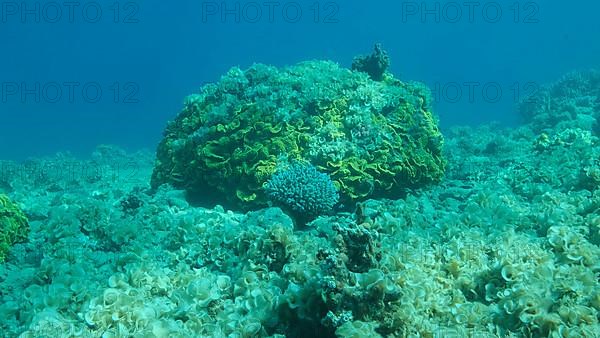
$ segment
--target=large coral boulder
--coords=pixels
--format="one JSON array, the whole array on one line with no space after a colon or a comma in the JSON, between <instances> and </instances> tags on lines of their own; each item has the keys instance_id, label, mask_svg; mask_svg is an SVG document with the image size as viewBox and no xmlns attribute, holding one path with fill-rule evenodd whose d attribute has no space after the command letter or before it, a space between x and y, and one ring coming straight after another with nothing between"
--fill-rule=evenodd
<instances>
[{"instance_id":1,"label":"large coral boulder","mask_svg":"<svg viewBox=\"0 0 600 338\"><path fill-rule=\"evenodd\" d=\"M341 202L348 206L354 202L368 198L397 197L408 187L416 187L441 180L446 162L442 156L443 139L431 110L431 98L429 90L423 84L403 82L386 73L382 81L374 81L366 73L349 70L329 61L309 61L283 69L257 64L244 71L234 67L216 83L205 85L198 94L187 96L183 110L166 128L163 139L158 146L156 163L152 177L154 188L166 182L186 190L193 196L244 210L267 206L267 198L263 185L283 163L295 160L309 162L320 171L329 175L339 191Z\"/></svg>"}]
</instances>

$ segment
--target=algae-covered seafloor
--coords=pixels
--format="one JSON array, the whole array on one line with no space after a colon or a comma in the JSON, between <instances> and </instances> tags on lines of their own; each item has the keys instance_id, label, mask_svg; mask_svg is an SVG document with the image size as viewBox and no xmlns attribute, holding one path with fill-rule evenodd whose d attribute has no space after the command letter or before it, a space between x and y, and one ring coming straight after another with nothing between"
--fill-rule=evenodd
<instances>
[{"instance_id":1,"label":"algae-covered seafloor","mask_svg":"<svg viewBox=\"0 0 600 338\"><path fill-rule=\"evenodd\" d=\"M507 130L491 124L477 128L457 127L445 132L443 143L426 101L426 87L400 82L388 76L368 78L363 74L342 69L330 63L310 63L283 71L256 66L269 74L292 74L306 66L322 66L333 72L343 72L354 84L327 82L337 88L316 103L304 129L290 122L301 113L307 98L269 91L269 86L305 93L297 79L250 78L256 83L236 84L229 75L244 76L237 68L203 93L212 93L212 101L194 95L174 124L170 124L158 152L158 163L150 153L128 154L116 147L100 146L88 160L77 159L65 154L18 163L1 162L0 191L5 194L0 205L0 225L11 224L22 209L28 224L26 236L12 237L0 270L0 333L4 337L598 337L600 301L600 144L597 121L600 116L600 75L596 72L572 73L546 87L519 107L526 119L522 126ZM284 100L288 105L277 120L269 121L263 109L277 109ZM211 193L213 206L189 198L203 189ZM195 125L211 111L215 120L204 129ZM313 213L300 228L297 222L303 210ZM264 124L244 124L258 112ZM338 155L340 159L318 162L319 157ZM393 119L410 111L411 121ZM376 131L360 118L379 123ZM395 92L397 101L377 94ZM285 189L286 185L300 180L304 185ZM377 166L364 161L376 155ZM176 126L189 128L189 138ZM422 159L400 158L415 153ZM347 90L345 102L336 95ZM407 146L400 149L388 137ZM275 107L260 106L274 100ZM261 141L253 151L253 138ZM176 162L187 156L187 165ZM249 147L236 147L234 141Z\"/></svg>"}]
</instances>

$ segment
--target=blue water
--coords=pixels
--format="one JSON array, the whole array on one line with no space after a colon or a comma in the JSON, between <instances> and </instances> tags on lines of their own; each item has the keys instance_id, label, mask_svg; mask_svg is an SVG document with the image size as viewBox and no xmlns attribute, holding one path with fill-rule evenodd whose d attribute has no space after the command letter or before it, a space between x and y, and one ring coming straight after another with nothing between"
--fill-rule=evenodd
<instances>
[{"instance_id":1,"label":"blue water","mask_svg":"<svg viewBox=\"0 0 600 338\"><path fill-rule=\"evenodd\" d=\"M541 1L477 2L470 17L468 2L375 1L368 4L363 1L220 2L182 0L175 3L154 0L110 3L82 2L70 12L68 2L29 1L2 1L0 24L0 38L4 47L0 57L0 80L2 84L0 133L1 137L0 158L18 159L69 150L75 154L89 154L98 143L117 144L127 149L154 148L159 140L166 121L173 118L180 109L184 96L198 89L203 83L215 81L232 66L248 67L255 62L284 66L308 59L330 59L348 67L354 55L369 53L374 42L381 42L392 58L391 72L402 79L423 81L433 88L438 99L436 111L444 128L458 124L475 125L495 120L507 125L519 123L519 117L514 108L515 100L536 89L536 84L548 82L571 70L597 67L600 53L600 23L597 19L600 4L589 1ZM268 7L274 6L271 18ZM95 95L98 88L103 95Z\"/></svg>"}]
</instances>

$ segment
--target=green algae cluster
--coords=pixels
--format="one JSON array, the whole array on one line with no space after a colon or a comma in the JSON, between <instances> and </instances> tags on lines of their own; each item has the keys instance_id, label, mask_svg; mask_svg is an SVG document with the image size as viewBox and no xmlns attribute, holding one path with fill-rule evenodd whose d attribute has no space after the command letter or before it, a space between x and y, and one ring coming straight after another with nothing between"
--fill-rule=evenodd
<instances>
[{"instance_id":1,"label":"green algae cluster","mask_svg":"<svg viewBox=\"0 0 600 338\"><path fill-rule=\"evenodd\" d=\"M6 195L0 194L0 263L4 262L11 246L26 239L29 232L29 226L27 218L17 205L10 201Z\"/></svg>"},{"instance_id":2,"label":"green algae cluster","mask_svg":"<svg viewBox=\"0 0 600 338\"><path fill-rule=\"evenodd\" d=\"M442 156L443 139L431 110L431 98L429 90L423 84L403 82L386 73L381 81L373 81L366 73L349 70L329 61L308 61L283 69L257 64L244 71L234 67L216 83L204 86L199 93L187 97L183 110L167 127L157 150L157 158L151 182L154 187L167 183L186 190L194 195L212 199L229 206L247 210L267 205L267 198L262 187L280 164L293 160L306 161L330 176L339 190L341 203L348 204L368 198L398 197L404 188L421 186L440 180L444 173L445 161Z\"/></svg>"}]
</instances>

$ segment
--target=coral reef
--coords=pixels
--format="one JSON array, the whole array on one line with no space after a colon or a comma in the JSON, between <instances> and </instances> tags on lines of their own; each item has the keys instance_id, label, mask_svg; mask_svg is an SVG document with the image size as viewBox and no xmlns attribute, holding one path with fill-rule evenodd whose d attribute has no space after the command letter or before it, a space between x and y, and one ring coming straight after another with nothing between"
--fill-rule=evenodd
<instances>
[{"instance_id":1,"label":"coral reef","mask_svg":"<svg viewBox=\"0 0 600 338\"><path fill-rule=\"evenodd\" d=\"M595 131L596 135L600 135L600 79L600 71L596 70L576 71L567 74L555 82L534 88L534 92L520 102L519 109L526 122L530 123L535 132L546 132L551 129L558 128L558 129L577 128L586 130Z\"/></svg>"},{"instance_id":2,"label":"coral reef","mask_svg":"<svg viewBox=\"0 0 600 338\"><path fill-rule=\"evenodd\" d=\"M155 167L151 155L143 154L129 155L110 147L100 147L88 164L97 169L92 176L12 175L3 178L12 197L29 217L30 231L27 241L13 244L5 262L0 265L0 332L7 337L313 337L317 338L378 337L597 337L600 325L600 139L588 128L558 125L540 132L534 123L509 130L492 125L478 128L458 127L447 131L444 154L448 161L445 179L439 184L408 192L400 199L366 199L351 212L340 210L313 220L308 228L296 229L291 217L275 206L239 214L214 203L209 209L191 205L184 191L165 183L152 190L148 183ZM28 163L40 167L71 165L75 159L64 154ZM120 176L104 170L111 157L137 169ZM267 183L277 166L264 177ZM15 165L0 160L2 167Z\"/></svg>"},{"instance_id":3,"label":"coral reef","mask_svg":"<svg viewBox=\"0 0 600 338\"><path fill-rule=\"evenodd\" d=\"M111 176L101 176L91 181L86 178L28 182L19 176L10 182L30 214L48 213L31 221L32 233L28 242L15 244L10 259L0 267L0 330L8 336L33 337L47 336L84 337L132 336L265 337L405 337L409 336L470 337L595 336L599 324L600 290L597 274L600 269L600 187L579 181L587 177L581 166L598 148L599 140L588 131L574 130L548 135L548 147L539 151L528 127L511 130L457 128L448 134L447 158L451 159L447 179L440 185L412 193L400 200L370 200L359 203L355 213L339 213L315 219L307 229L295 230L292 219L278 208L267 208L240 215L217 206L210 209L191 207L182 192L164 184L153 194L141 183L130 183L125 189L115 189ZM152 161L137 162L145 176L150 177ZM529 178L534 166L546 179ZM77 188L48 190L48 186L65 186L66 182ZM498 153L486 150L491 142L497 144ZM473 173L487 167L481 176Z\"/></svg>"},{"instance_id":4,"label":"coral reef","mask_svg":"<svg viewBox=\"0 0 600 338\"><path fill-rule=\"evenodd\" d=\"M391 76L380 82L371 80L364 72L353 72L328 61L309 61L283 69L257 64L244 71L234 67L217 83L204 86L199 94L188 96L183 111L167 127L157 150L157 158L152 180L153 188L165 183L186 190L193 199L214 201L239 210L250 210L267 206L268 197L262 187L282 162L297 160L305 161L331 177L339 191L341 205L351 209L354 202L368 198L397 197L402 195L405 188L422 186L441 180L446 165L441 152L443 139L431 110L431 100L429 90L421 84L401 82Z\"/></svg>"}]
</instances>

